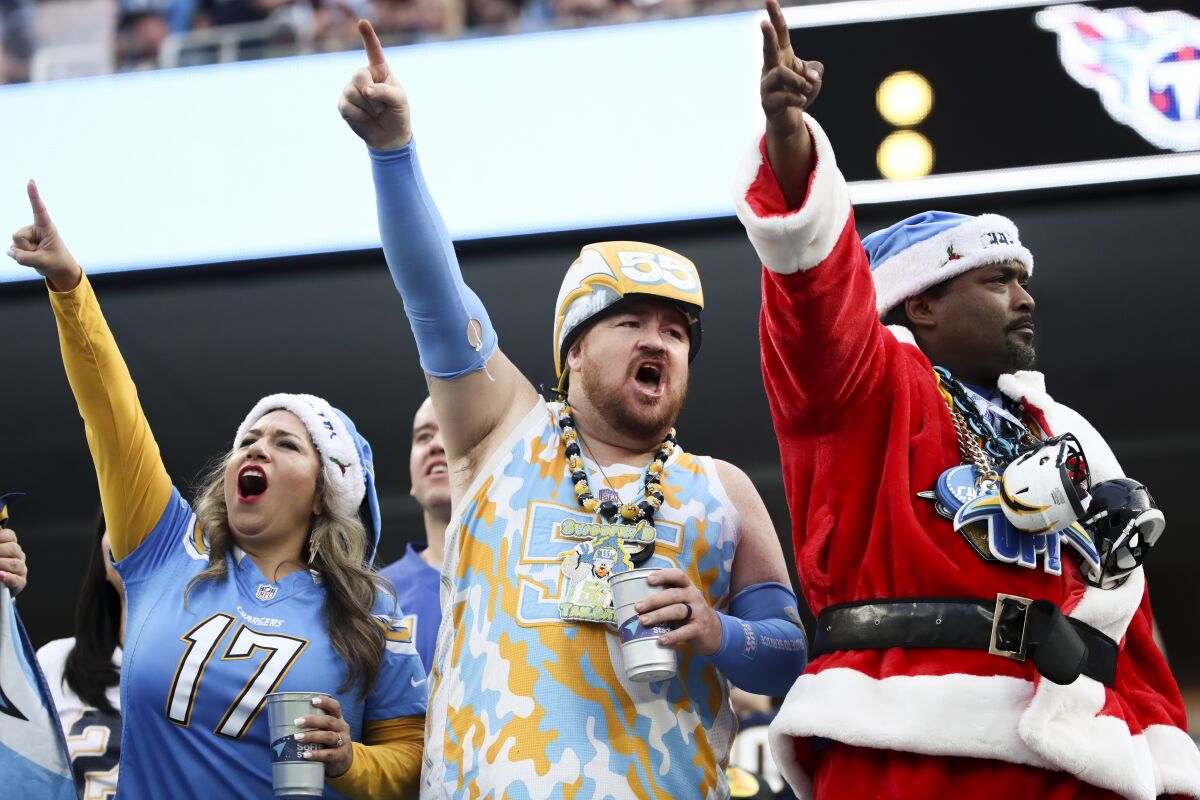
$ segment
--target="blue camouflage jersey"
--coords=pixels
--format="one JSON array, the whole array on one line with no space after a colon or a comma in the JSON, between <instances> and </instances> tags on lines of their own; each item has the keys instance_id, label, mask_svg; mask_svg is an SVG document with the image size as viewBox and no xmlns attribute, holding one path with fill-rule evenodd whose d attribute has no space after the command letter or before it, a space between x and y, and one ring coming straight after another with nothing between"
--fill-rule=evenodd
<instances>
[{"instance_id":1,"label":"blue camouflage jersey","mask_svg":"<svg viewBox=\"0 0 1200 800\"><path fill-rule=\"evenodd\" d=\"M717 798L729 795L723 771L736 722L728 701L728 683L708 658L681 651L677 678L655 683L632 683L624 677L617 634L604 623L563 621L559 602L565 602L562 557L579 543L561 534L562 521L597 522L577 505L556 418L557 404L538 403L511 433L459 503L448 531L443 582L447 597L432 674L422 797L603 798ZM682 567L715 607L726 605L740 521L718 478L713 460L677 450L665 464L664 505L656 514L656 551L645 567ZM589 472L589 483L598 488L608 483L627 502L640 493L645 464Z\"/></svg>"}]
</instances>

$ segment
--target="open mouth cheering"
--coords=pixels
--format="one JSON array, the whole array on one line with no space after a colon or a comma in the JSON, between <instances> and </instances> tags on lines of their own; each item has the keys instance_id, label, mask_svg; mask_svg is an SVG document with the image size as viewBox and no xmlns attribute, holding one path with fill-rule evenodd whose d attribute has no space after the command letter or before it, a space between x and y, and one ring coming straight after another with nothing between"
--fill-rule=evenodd
<instances>
[{"instance_id":1,"label":"open mouth cheering","mask_svg":"<svg viewBox=\"0 0 1200 800\"><path fill-rule=\"evenodd\" d=\"M263 469L257 465L246 465L239 470L237 481L237 494L240 501L250 503L255 501L265 493L268 487L268 481Z\"/></svg>"},{"instance_id":2,"label":"open mouth cheering","mask_svg":"<svg viewBox=\"0 0 1200 800\"><path fill-rule=\"evenodd\" d=\"M664 382L664 369L661 361L644 361L638 363L635 368L633 377L637 384L644 392L656 396L661 396Z\"/></svg>"}]
</instances>

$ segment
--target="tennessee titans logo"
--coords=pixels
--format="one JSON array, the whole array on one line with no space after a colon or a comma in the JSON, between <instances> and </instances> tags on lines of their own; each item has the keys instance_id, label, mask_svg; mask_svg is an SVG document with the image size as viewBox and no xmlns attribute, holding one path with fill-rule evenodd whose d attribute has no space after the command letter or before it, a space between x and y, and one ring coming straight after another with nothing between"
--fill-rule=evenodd
<instances>
[{"instance_id":1,"label":"tennessee titans logo","mask_svg":"<svg viewBox=\"0 0 1200 800\"><path fill-rule=\"evenodd\" d=\"M1145 139L1159 148L1180 151L1200 149L1200 20L1178 11L1147 13L1135 8L1123 8L1104 11L1076 5L1050 7L1036 14L1037 25L1059 35L1059 56L1068 74L1081 85L1096 91L1110 116L1137 131Z\"/></svg>"},{"instance_id":2,"label":"tennessee titans logo","mask_svg":"<svg viewBox=\"0 0 1200 800\"><path fill-rule=\"evenodd\" d=\"M261 601L269 601L277 594L278 588L277 586L260 584L257 588L255 597Z\"/></svg>"}]
</instances>

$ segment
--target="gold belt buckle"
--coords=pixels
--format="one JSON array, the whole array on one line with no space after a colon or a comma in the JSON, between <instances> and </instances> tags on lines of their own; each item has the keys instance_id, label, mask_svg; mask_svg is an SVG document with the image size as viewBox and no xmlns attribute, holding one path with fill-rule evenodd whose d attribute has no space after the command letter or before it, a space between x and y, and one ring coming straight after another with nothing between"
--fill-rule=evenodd
<instances>
[{"instance_id":1,"label":"gold belt buckle","mask_svg":"<svg viewBox=\"0 0 1200 800\"><path fill-rule=\"evenodd\" d=\"M997 593L988 651L990 655L995 655L1023 662L1026 658L1026 635L1028 627L1028 607L1034 602L1028 598L1001 593ZM1006 601L1011 601L1016 603L1026 610L1023 622L1018 650L1006 650L997 646L997 634L1003 608Z\"/></svg>"}]
</instances>

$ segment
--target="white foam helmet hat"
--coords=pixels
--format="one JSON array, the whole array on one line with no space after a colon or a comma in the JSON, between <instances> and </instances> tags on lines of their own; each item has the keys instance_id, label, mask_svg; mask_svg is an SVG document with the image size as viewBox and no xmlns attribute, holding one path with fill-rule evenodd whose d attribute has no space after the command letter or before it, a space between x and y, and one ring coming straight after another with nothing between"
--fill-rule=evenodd
<instances>
[{"instance_id":1,"label":"white foam helmet hat","mask_svg":"<svg viewBox=\"0 0 1200 800\"><path fill-rule=\"evenodd\" d=\"M1000 503L1006 518L1018 529L1033 533L1054 533L1064 529L1083 516L1087 494L1086 464L1082 452L1073 436L1064 436L1049 440L1037 448L1018 457L1005 468L998 484ZM1081 469L1083 480L1079 481Z\"/></svg>"},{"instance_id":2,"label":"white foam helmet hat","mask_svg":"<svg viewBox=\"0 0 1200 800\"><path fill-rule=\"evenodd\" d=\"M690 345L689 362L699 350L701 335L700 315L704 304L701 281L694 263L678 253L652 244L624 241L588 243L568 269L559 291L555 307L553 339L556 377L562 386L567 368L566 353L589 324L604 315L617 312L626 300L641 297L659 298L676 303L688 318Z\"/></svg>"},{"instance_id":3,"label":"white foam helmet hat","mask_svg":"<svg viewBox=\"0 0 1200 800\"><path fill-rule=\"evenodd\" d=\"M234 450L238 449L245 436L255 423L271 411L284 410L291 412L304 424L318 453L329 491L327 499L332 509L345 516L356 516L365 498L367 502L367 534L371 541L365 543L368 560L373 556L379 540L381 523L375 486L372 448L358 431L349 417L322 398L307 394L280 394L265 396L252 409L238 428L233 444Z\"/></svg>"}]
</instances>

